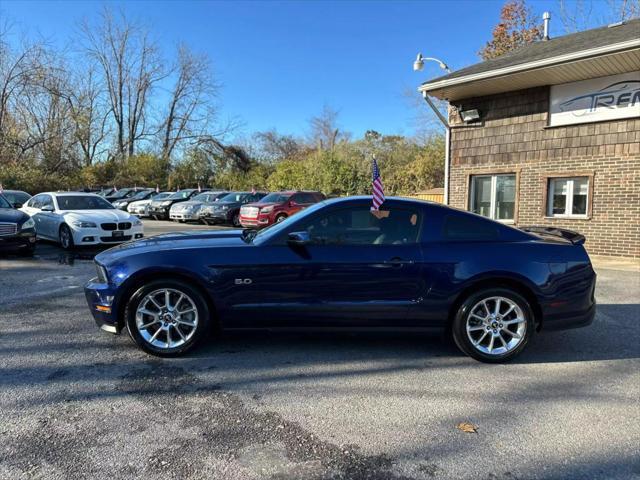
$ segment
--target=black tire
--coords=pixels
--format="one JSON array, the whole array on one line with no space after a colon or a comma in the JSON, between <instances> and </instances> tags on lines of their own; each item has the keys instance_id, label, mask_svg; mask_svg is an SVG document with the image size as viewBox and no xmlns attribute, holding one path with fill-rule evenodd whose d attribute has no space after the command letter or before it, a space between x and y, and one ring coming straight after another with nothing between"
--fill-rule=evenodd
<instances>
[{"instance_id":1,"label":"black tire","mask_svg":"<svg viewBox=\"0 0 640 480\"><path fill-rule=\"evenodd\" d=\"M464 353L477 360L488 363L500 363L508 361L514 358L524 350L535 332L536 325L533 311L529 303L522 295L511 289L502 287L484 289L473 293L466 297L455 314L452 325L452 336L458 348ZM508 351L501 353L486 353L481 350L484 342L480 342L480 347L475 346L467 333L467 320L475 307L485 299L491 305L495 306L495 297L500 297L513 303L520 309L524 322L524 330L519 341ZM491 334L497 330L491 330L491 326L476 320L478 325L486 329L489 336L487 342L491 340ZM516 339L512 335L505 333L503 334L499 326L498 331L503 339ZM479 330L476 339L485 334L485 330ZM507 327L517 332L517 327ZM511 319L515 315L511 313ZM501 318L499 314L497 318Z\"/></svg>"},{"instance_id":2,"label":"black tire","mask_svg":"<svg viewBox=\"0 0 640 480\"><path fill-rule=\"evenodd\" d=\"M72 250L74 247L73 235L67 224L62 224L59 230L59 240L60 244L64 250Z\"/></svg>"},{"instance_id":3,"label":"black tire","mask_svg":"<svg viewBox=\"0 0 640 480\"><path fill-rule=\"evenodd\" d=\"M128 301L125 308L124 316L129 335L140 348L149 354L161 357L175 357L183 355L194 348L207 334L210 329L211 320L209 310L203 294L199 290L180 280L166 279L160 279L148 283L138 288ZM136 325L136 312L139 304L149 293L161 289L172 289L184 294L192 299L197 309L198 321L194 334L183 344L174 348L158 348L144 339Z\"/></svg>"},{"instance_id":4,"label":"black tire","mask_svg":"<svg viewBox=\"0 0 640 480\"><path fill-rule=\"evenodd\" d=\"M240 223L239 216L240 218L239 212L238 212L234 214L232 218L232 222L231 222L234 227L240 227Z\"/></svg>"},{"instance_id":5,"label":"black tire","mask_svg":"<svg viewBox=\"0 0 640 480\"><path fill-rule=\"evenodd\" d=\"M283 221L287 218L287 215L285 214L280 214L276 216L275 221L277 223L279 223Z\"/></svg>"}]
</instances>

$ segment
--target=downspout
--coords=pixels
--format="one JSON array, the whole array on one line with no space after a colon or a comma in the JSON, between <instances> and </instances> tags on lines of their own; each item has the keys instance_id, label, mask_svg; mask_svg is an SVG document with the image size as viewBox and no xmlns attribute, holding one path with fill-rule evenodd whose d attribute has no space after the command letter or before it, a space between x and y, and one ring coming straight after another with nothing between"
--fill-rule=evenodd
<instances>
[{"instance_id":1,"label":"downspout","mask_svg":"<svg viewBox=\"0 0 640 480\"><path fill-rule=\"evenodd\" d=\"M444 204L449 206L449 181L450 159L450 133L451 129L447 119L442 114L433 103L426 91L423 91L423 97L426 102L431 108L438 118L441 121L445 128L445 156L444 179Z\"/></svg>"}]
</instances>

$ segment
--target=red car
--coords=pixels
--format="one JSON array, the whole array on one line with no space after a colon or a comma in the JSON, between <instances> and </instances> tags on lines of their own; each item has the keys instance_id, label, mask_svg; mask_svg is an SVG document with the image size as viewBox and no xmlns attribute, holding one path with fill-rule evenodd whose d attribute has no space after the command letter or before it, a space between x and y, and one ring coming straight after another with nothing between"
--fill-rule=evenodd
<instances>
[{"instance_id":1,"label":"red car","mask_svg":"<svg viewBox=\"0 0 640 480\"><path fill-rule=\"evenodd\" d=\"M250 228L262 228L281 221L303 209L313 204L323 201L326 197L321 192L303 191L286 191L282 192L273 192L262 198L259 202L248 204L242 207L240 211L240 222L243 227Z\"/></svg>"}]
</instances>

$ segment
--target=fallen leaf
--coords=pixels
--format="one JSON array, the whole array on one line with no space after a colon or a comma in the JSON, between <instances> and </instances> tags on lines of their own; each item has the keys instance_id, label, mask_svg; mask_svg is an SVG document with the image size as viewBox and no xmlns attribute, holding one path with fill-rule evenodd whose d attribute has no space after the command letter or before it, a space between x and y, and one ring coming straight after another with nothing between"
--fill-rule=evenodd
<instances>
[{"instance_id":1,"label":"fallen leaf","mask_svg":"<svg viewBox=\"0 0 640 480\"><path fill-rule=\"evenodd\" d=\"M458 424L456 428L466 433L477 433L477 427L471 423L469 422L462 422Z\"/></svg>"}]
</instances>

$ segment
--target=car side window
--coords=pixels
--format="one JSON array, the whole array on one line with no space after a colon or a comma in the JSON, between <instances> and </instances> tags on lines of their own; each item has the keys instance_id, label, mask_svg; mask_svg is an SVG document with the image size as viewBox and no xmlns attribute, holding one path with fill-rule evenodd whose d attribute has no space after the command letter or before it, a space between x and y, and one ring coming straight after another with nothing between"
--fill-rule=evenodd
<instances>
[{"instance_id":1,"label":"car side window","mask_svg":"<svg viewBox=\"0 0 640 480\"><path fill-rule=\"evenodd\" d=\"M49 195L43 195L43 196L40 208L42 209L42 208L50 206L52 208L54 208L53 200L51 196Z\"/></svg>"},{"instance_id":2,"label":"car side window","mask_svg":"<svg viewBox=\"0 0 640 480\"><path fill-rule=\"evenodd\" d=\"M456 214L452 215L447 215L444 220L443 229L443 236L446 240L455 241L489 241L498 239L499 235L498 229L492 222L482 218L478 218L471 215L463 214Z\"/></svg>"},{"instance_id":3,"label":"car side window","mask_svg":"<svg viewBox=\"0 0 640 480\"><path fill-rule=\"evenodd\" d=\"M422 221L420 210L411 207L401 208L387 208L376 211L371 211L368 205L349 208L334 210L319 215L310 220L301 230L306 230L313 244L326 245L393 245L414 244L418 242L420 226Z\"/></svg>"},{"instance_id":4,"label":"car side window","mask_svg":"<svg viewBox=\"0 0 640 480\"><path fill-rule=\"evenodd\" d=\"M30 199L28 203L28 207L33 208L41 208L42 196L43 195L36 195Z\"/></svg>"},{"instance_id":5,"label":"car side window","mask_svg":"<svg viewBox=\"0 0 640 480\"><path fill-rule=\"evenodd\" d=\"M306 193L298 193L300 194L296 194L293 198L294 202L295 202L299 204L309 204L314 203L314 199L312 194Z\"/></svg>"}]
</instances>

